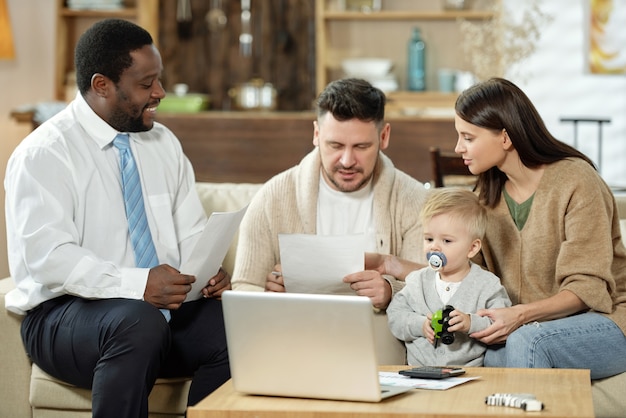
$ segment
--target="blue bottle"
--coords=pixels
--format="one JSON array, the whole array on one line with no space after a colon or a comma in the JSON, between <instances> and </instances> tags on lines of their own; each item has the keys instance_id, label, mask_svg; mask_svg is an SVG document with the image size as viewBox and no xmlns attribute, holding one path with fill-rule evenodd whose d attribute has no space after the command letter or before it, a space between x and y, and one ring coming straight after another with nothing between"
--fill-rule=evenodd
<instances>
[{"instance_id":1,"label":"blue bottle","mask_svg":"<svg viewBox=\"0 0 626 418\"><path fill-rule=\"evenodd\" d=\"M421 33L419 28L415 27L412 32L412 36L408 43L408 57L407 80L408 90L413 91L422 91L426 90L425 75L425 43L421 37Z\"/></svg>"}]
</instances>

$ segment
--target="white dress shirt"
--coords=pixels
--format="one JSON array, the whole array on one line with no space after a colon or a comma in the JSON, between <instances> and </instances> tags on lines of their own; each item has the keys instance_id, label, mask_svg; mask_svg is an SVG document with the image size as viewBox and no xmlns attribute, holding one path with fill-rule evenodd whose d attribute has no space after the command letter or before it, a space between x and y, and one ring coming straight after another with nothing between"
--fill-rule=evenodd
<instances>
[{"instance_id":1,"label":"white dress shirt","mask_svg":"<svg viewBox=\"0 0 626 418\"><path fill-rule=\"evenodd\" d=\"M136 268L133 250L129 236L122 192L118 150L111 144L118 132L100 118L79 94L68 106L25 138L10 157L5 175L7 236L10 271L17 287L6 295L6 309L22 314L43 302L64 294L70 294L92 299L109 298L143 299L149 269ZM130 133L131 146L140 174L147 216L160 264L168 264L176 268L189 252L206 222L206 215L196 192L193 169L174 133L156 122L150 132Z\"/></svg>"}]
</instances>

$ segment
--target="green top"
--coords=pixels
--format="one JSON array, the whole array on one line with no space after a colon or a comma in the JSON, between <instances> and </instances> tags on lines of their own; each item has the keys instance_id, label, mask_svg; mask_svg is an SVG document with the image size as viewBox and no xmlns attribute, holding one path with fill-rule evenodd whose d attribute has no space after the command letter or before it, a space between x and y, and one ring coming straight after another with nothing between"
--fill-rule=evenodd
<instances>
[{"instance_id":1,"label":"green top","mask_svg":"<svg viewBox=\"0 0 626 418\"><path fill-rule=\"evenodd\" d=\"M519 204L510 197L505 188L504 191L504 197L511 215L515 224L520 231L522 230L527 220L532 204L534 197L534 193L530 198L523 202Z\"/></svg>"}]
</instances>

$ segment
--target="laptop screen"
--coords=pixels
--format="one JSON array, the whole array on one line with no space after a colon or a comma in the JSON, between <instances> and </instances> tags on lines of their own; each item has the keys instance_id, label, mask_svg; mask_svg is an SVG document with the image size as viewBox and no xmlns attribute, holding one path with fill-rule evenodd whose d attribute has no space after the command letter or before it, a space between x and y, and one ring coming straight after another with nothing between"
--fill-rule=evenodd
<instances>
[{"instance_id":1,"label":"laptop screen","mask_svg":"<svg viewBox=\"0 0 626 418\"><path fill-rule=\"evenodd\" d=\"M348 400L377 401L381 398L373 323L373 311L369 298L360 296L257 292L229 291L223 294L223 308L233 384L237 391L253 394Z\"/></svg>"}]
</instances>

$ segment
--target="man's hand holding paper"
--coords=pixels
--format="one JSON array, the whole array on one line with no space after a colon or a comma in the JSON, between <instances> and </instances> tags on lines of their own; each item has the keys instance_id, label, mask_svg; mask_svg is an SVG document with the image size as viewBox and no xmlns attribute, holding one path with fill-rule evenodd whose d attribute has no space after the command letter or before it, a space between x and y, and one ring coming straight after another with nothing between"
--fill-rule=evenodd
<instances>
[{"instance_id":1,"label":"man's hand holding paper","mask_svg":"<svg viewBox=\"0 0 626 418\"><path fill-rule=\"evenodd\" d=\"M366 270L350 274L344 277L344 282L348 283L358 296L365 296L369 297L374 307L378 309L386 309L392 297L392 291L391 286L387 280L382 277L381 273L375 270Z\"/></svg>"},{"instance_id":2,"label":"man's hand holding paper","mask_svg":"<svg viewBox=\"0 0 626 418\"><path fill-rule=\"evenodd\" d=\"M212 298L221 299L221 294L226 290L230 290L231 288L230 276L224 269L220 267L216 275L211 278L206 285L206 286L201 289L202 296L205 298Z\"/></svg>"},{"instance_id":3,"label":"man's hand holding paper","mask_svg":"<svg viewBox=\"0 0 626 418\"><path fill-rule=\"evenodd\" d=\"M215 297L225 290L224 286L230 287L230 279L222 269L221 265L248 206L246 206L238 211L232 212L214 212L209 218L206 225L188 259L182 262L180 269L181 273L194 275L196 279L185 301L197 300L201 297Z\"/></svg>"}]
</instances>

